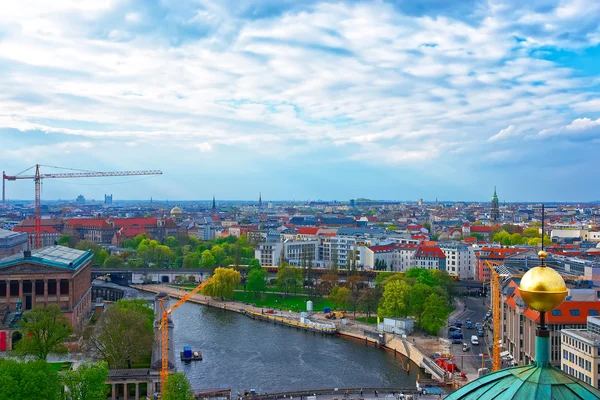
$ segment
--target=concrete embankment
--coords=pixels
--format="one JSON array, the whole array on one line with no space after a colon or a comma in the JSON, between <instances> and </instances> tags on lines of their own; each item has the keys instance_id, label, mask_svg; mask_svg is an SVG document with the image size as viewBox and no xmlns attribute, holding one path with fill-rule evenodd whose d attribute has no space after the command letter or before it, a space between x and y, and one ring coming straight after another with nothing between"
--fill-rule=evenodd
<instances>
[{"instance_id":1,"label":"concrete embankment","mask_svg":"<svg viewBox=\"0 0 600 400\"><path fill-rule=\"evenodd\" d=\"M188 302L195 303L239 313L246 315L251 318L280 325L283 325L317 333L332 335L338 331L333 324L325 324L315 323L309 320L302 320L297 313L289 312L280 312L276 314L269 314L264 312L264 308L260 308L238 302L226 301L219 301L209 297L197 294L188 299ZM186 292L175 288L163 285L134 285L136 289L153 293L165 292L174 298L181 298Z\"/></svg>"}]
</instances>

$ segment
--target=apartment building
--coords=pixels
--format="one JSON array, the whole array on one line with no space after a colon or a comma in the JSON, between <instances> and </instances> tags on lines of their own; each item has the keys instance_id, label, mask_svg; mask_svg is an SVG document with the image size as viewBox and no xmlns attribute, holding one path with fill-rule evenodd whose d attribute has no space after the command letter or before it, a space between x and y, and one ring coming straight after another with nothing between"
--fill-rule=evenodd
<instances>
[{"instance_id":1,"label":"apartment building","mask_svg":"<svg viewBox=\"0 0 600 400\"><path fill-rule=\"evenodd\" d=\"M392 271L405 271L413 266L413 262L414 254L418 246L415 244L403 244L393 243L384 245L368 246L364 247L363 266L368 269L373 269L381 263L385 266L385 270Z\"/></svg>"},{"instance_id":2,"label":"apartment building","mask_svg":"<svg viewBox=\"0 0 600 400\"><path fill-rule=\"evenodd\" d=\"M419 245L415 251L413 262L415 267L430 269L436 269L446 271L447 261L446 257L444 253L438 246L433 246Z\"/></svg>"},{"instance_id":3,"label":"apartment building","mask_svg":"<svg viewBox=\"0 0 600 400\"><path fill-rule=\"evenodd\" d=\"M255 251L255 256L263 266L271 266L279 264L282 252L286 262L294 266L301 266L304 260L311 262L314 267L318 260L319 252L319 247L320 241L316 240L308 240L304 241L267 242L259 243Z\"/></svg>"},{"instance_id":4,"label":"apartment building","mask_svg":"<svg viewBox=\"0 0 600 400\"><path fill-rule=\"evenodd\" d=\"M518 364L529 364L535 361L535 332L540 322L540 314L526 305L521 298L517 280L510 280L503 290L502 301L501 325L502 329L501 334L503 351L508 351ZM600 303L593 298L597 295L595 289L580 290L576 289L570 289L568 298L559 307L546 314L546 324L550 334L550 363L558 366L561 362L561 346L560 331L566 329L581 329L586 327L586 318L591 315L597 315L600 308Z\"/></svg>"},{"instance_id":5,"label":"apartment building","mask_svg":"<svg viewBox=\"0 0 600 400\"><path fill-rule=\"evenodd\" d=\"M448 273L458 275L460 279L470 279L474 278L474 265L471 265L469 251L467 246L461 243L445 242L441 242L439 247L446 257L446 270Z\"/></svg>"},{"instance_id":6,"label":"apartment building","mask_svg":"<svg viewBox=\"0 0 600 400\"><path fill-rule=\"evenodd\" d=\"M597 316L588 316L586 329L564 329L560 331L562 348L561 357L561 367L562 371L596 388L600 388L600 377L599 373L600 365L600 318Z\"/></svg>"}]
</instances>

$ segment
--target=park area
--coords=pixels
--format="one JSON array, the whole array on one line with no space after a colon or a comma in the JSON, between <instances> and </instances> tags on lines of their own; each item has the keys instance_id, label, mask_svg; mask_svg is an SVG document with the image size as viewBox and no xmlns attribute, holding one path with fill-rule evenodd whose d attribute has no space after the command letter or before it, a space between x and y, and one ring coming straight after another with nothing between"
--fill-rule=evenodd
<instances>
[{"instance_id":1,"label":"park area","mask_svg":"<svg viewBox=\"0 0 600 400\"><path fill-rule=\"evenodd\" d=\"M257 307L273 308L299 312L306 311L306 302L311 299L307 296L297 295L286 295L266 292L258 294L256 297L254 293L239 291L234 292L234 300L249 304L253 304ZM333 307L328 300L324 298L313 298L313 311L323 311L325 307Z\"/></svg>"}]
</instances>

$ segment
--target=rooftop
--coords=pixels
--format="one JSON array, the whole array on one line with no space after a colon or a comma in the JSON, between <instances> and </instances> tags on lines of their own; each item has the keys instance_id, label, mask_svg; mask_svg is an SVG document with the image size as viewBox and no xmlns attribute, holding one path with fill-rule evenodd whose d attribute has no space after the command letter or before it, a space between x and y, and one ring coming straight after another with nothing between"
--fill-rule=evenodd
<instances>
[{"instance_id":1,"label":"rooftop","mask_svg":"<svg viewBox=\"0 0 600 400\"><path fill-rule=\"evenodd\" d=\"M595 333L590 331L586 329L562 329L561 332L562 333L587 342L594 346L600 346L600 334Z\"/></svg>"},{"instance_id":2,"label":"rooftop","mask_svg":"<svg viewBox=\"0 0 600 400\"><path fill-rule=\"evenodd\" d=\"M56 245L33 250L30 258L25 259L23 254L17 254L0 260L0 268L2 268L21 263L25 261L44 265L52 267L67 268L65 269L76 270L93 257L92 252L73 249L66 247Z\"/></svg>"},{"instance_id":3,"label":"rooftop","mask_svg":"<svg viewBox=\"0 0 600 400\"><path fill-rule=\"evenodd\" d=\"M0 239L5 239L17 237L22 236L25 236L21 234L22 233L7 230L1 229L0 230Z\"/></svg>"}]
</instances>

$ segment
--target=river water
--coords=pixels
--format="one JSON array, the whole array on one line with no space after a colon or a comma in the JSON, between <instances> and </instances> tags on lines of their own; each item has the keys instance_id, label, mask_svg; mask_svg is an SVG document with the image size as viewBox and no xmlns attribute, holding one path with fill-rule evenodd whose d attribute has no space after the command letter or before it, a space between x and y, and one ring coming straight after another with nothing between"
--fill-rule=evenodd
<instances>
[{"instance_id":1,"label":"river water","mask_svg":"<svg viewBox=\"0 0 600 400\"><path fill-rule=\"evenodd\" d=\"M402 368L400 356L396 359L389 353L353 340L318 335L250 319L244 315L191 303L185 303L171 315L175 326L175 349L177 369L186 373L194 389L211 389L227 386L232 388L234 394L247 389L254 389L260 393L287 391L299 389L310 389L344 387L414 387L419 369L415 364L411 365L409 375ZM178 357L186 344L203 353L203 360L184 363Z\"/></svg>"}]
</instances>

